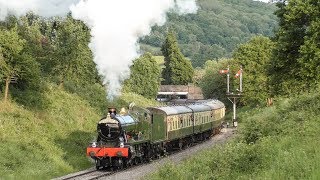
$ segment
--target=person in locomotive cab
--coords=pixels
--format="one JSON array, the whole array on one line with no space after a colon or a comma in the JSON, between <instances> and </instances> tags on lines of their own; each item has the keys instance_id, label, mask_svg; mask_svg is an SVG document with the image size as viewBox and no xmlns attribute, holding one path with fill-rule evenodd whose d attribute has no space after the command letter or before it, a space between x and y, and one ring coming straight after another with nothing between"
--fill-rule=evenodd
<instances>
[{"instance_id":1,"label":"person in locomotive cab","mask_svg":"<svg viewBox=\"0 0 320 180\"><path fill-rule=\"evenodd\" d=\"M125 115L126 113L126 111L124 107L122 109L121 107L120 114L121 115Z\"/></svg>"},{"instance_id":2,"label":"person in locomotive cab","mask_svg":"<svg viewBox=\"0 0 320 180\"><path fill-rule=\"evenodd\" d=\"M115 113L113 112L112 111L110 115L111 119L114 119L115 117Z\"/></svg>"}]
</instances>

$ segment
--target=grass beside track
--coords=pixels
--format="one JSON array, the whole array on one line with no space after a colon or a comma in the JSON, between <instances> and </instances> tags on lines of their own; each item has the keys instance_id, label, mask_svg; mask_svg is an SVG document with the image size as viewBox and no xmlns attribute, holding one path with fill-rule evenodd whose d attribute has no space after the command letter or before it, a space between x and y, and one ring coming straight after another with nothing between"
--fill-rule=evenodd
<instances>
[{"instance_id":1,"label":"grass beside track","mask_svg":"<svg viewBox=\"0 0 320 180\"><path fill-rule=\"evenodd\" d=\"M95 135L94 133L95 127L94 125L100 117L95 110L89 107L88 103L76 96L57 89L50 89L46 94L49 106L46 110L39 112L30 111L14 103L0 103L0 179L47 179L68 173L80 170L90 166L90 163L85 156L85 148L90 141L94 139Z\"/></svg>"},{"instance_id":2,"label":"grass beside track","mask_svg":"<svg viewBox=\"0 0 320 180\"><path fill-rule=\"evenodd\" d=\"M99 110L94 109L90 107L89 102L80 97L76 94L71 94L53 85L49 85L48 89L45 94L47 106L46 110L29 110L22 106L12 102L5 103L0 101L0 179L48 179L64 175L82 170L92 166L89 159L85 155L86 148L89 142L96 138L96 124L102 115ZM113 105L122 107L128 106L129 102L134 102L139 106L147 106L155 102L149 101L138 95L130 93L122 95Z\"/></svg>"},{"instance_id":3,"label":"grass beside track","mask_svg":"<svg viewBox=\"0 0 320 180\"><path fill-rule=\"evenodd\" d=\"M203 152L185 161L181 165L168 164L163 167L157 172L146 177L148 179L320 179L320 143L319 139L320 125L320 93L312 93L289 99L283 99L271 107L261 108L257 108L250 110L246 110L243 108L239 114L241 123L238 129L239 136L231 142Z\"/></svg>"}]
</instances>

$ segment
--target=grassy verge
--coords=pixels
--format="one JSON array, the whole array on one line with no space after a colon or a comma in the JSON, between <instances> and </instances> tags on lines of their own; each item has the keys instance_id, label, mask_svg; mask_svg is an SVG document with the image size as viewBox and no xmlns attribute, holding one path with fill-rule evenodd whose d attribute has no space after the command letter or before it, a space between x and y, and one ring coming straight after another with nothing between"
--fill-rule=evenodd
<instances>
[{"instance_id":1,"label":"grassy verge","mask_svg":"<svg viewBox=\"0 0 320 180\"><path fill-rule=\"evenodd\" d=\"M251 179L320 179L320 175L319 171L320 167L320 144L318 132L320 131L320 94L314 93L290 99L282 100L273 107L242 111L239 114L242 121L239 128L239 134L238 138L228 143L206 151L197 155L177 166L172 164L168 164L155 173L147 177L147 179Z\"/></svg>"},{"instance_id":2,"label":"grassy verge","mask_svg":"<svg viewBox=\"0 0 320 180\"><path fill-rule=\"evenodd\" d=\"M95 137L94 131L96 122L99 116L87 103L75 95L72 95L58 89L51 87L46 94L48 101L48 109L40 112L33 112L22 107L14 103L0 103L0 138L1 142L0 147L0 178L46 179L82 169L89 166L90 163L85 156L85 148L88 142Z\"/></svg>"},{"instance_id":3,"label":"grassy verge","mask_svg":"<svg viewBox=\"0 0 320 180\"><path fill-rule=\"evenodd\" d=\"M22 106L15 103L8 103L0 102L0 179L49 179L88 168L92 165L89 159L85 155L86 147L88 143L96 138L96 123L102 116L100 108L91 108L92 103L81 98L76 94L71 94L51 84L45 94L47 106L46 110L29 110ZM125 94L114 104L117 106L126 105L130 102L134 101L138 105L145 105L146 101L143 97L133 94ZM155 102L147 101L151 104Z\"/></svg>"}]
</instances>

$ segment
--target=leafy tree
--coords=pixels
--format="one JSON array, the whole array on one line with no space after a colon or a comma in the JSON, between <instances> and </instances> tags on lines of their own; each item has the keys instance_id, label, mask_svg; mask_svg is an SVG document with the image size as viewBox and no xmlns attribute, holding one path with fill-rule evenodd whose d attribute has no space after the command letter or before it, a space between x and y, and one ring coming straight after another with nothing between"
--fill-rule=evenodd
<instances>
[{"instance_id":1,"label":"leafy tree","mask_svg":"<svg viewBox=\"0 0 320 180\"><path fill-rule=\"evenodd\" d=\"M219 71L225 69L229 66L230 70L230 91L235 91L236 87L232 80L232 76L233 72L235 72L238 67L233 59L221 59L218 61L214 60L210 60L206 61L204 68L205 69L205 73L199 84L202 90L203 94L205 98L214 98L218 99L222 101L230 106L230 103L226 96L227 86L226 74L220 74Z\"/></svg>"},{"instance_id":2,"label":"leafy tree","mask_svg":"<svg viewBox=\"0 0 320 180\"><path fill-rule=\"evenodd\" d=\"M270 91L268 85L268 72L267 70L271 60L272 52L274 48L274 44L269 38L261 36L254 37L248 42L239 46L239 48L234 52L233 57L236 63L242 66L244 73L243 83L244 97L240 99L243 104L256 105L265 103L266 99L270 97Z\"/></svg>"},{"instance_id":3,"label":"leafy tree","mask_svg":"<svg viewBox=\"0 0 320 180\"><path fill-rule=\"evenodd\" d=\"M69 15L65 20L61 22L57 22L56 44L54 44L54 50L55 50L52 68L51 70L54 75L58 77L60 86L63 86L63 82L70 80L76 82L79 84L92 84L98 80L97 73L95 66L92 60L92 54L88 46L90 35L89 30L82 22L75 20Z\"/></svg>"},{"instance_id":4,"label":"leafy tree","mask_svg":"<svg viewBox=\"0 0 320 180\"><path fill-rule=\"evenodd\" d=\"M319 55L320 51L319 38L319 19L320 15L319 6L319 1L315 0L291 0L278 3L279 10L276 13L280 21L280 27L276 35L276 46L273 61L270 70L270 74L272 74L271 82L274 95L286 95L300 93L312 89L318 85L320 78L318 74L319 68Z\"/></svg>"},{"instance_id":5,"label":"leafy tree","mask_svg":"<svg viewBox=\"0 0 320 180\"><path fill-rule=\"evenodd\" d=\"M313 88L317 87L320 81L320 74L319 76L320 68L320 33L319 35L320 29L320 11L319 4L318 2L318 7L316 6L310 6L311 15L312 15L314 19L310 24L310 25L306 31L306 35L304 38L304 43L300 48L300 57L298 60L298 62L302 68L301 71L303 83L304 81L307 85L307 88ZM315 1L312 3L316 3Z\"/></svg>"},{"instance_id":6,"label":"leafy tree","mask_svg":"<svg viewBox=\"0 0 320 180\"><path fill-rule=\"evenodd\" d=\"M25 42L25 40L21 39L18 34L17 30L17 26L9 30L3 29L5 30L0 30L0 46L1 58L0 65L2 76L5 77L5 86L4 99L6 102L8 97L9 91L9 86L12 78L17 78L23 70L23 67L21 62L23 59L19 57L20 53L23 49Z\"/></svg>"},{"instance_id":7,"label":"leafy tree","mask_svg":"<svg viewBox=\"0 0 320 180\"><path fill-rule=\"evenodd\" d=\"M184 57L179 48L178 45L176 38L173 32L171 30L168 34L166 39L161 49L163 54L165 63L164 62L165 67L162 72L162 76L164 79L164 84L183 85L185 85L192 81L194 71L192 67L191 62Z\"/></svg>"},{"instance_id":8,"label":"leafy tree","mask_svg":"<svg viewBox=\"0 0 320 180\"><path fill-rule=\"evenodd\" d=\"M135 92L133 93L139 94L145 97L150 99L154 99L156 96L159 88L160 82L160 68L155 59L150 53L146 53L134 61L133 64L130 69L131 70L131 74L129 79L125 81L125 89L130 92Z\"/></svg>"},{"instance_id":9,"label":"leafy tree","mask_svg":"<svg viewBox=\"0 0 320 180\"><path fill-rule=\"evenodd\" d=\"M3 29L2 38L0 45L5 52L0 60L2 73L5 78L5 91L4 100L6 101L8 97L9 91L9 86L10 86L12 98L18 102L29 107L39 107L43 108L44 103L44 99L42 94L44 87L41 80L40 64L35 60L37 59L39 50L35 47L39 47L41 36L39 36L37 29L32 26L26 26L24 19L21 19L18 25L17 20L14 27L12 19L6 24L10 24ZM15 79L15 83L11 84L12 79Z\"/></svg>"}]
</instances>

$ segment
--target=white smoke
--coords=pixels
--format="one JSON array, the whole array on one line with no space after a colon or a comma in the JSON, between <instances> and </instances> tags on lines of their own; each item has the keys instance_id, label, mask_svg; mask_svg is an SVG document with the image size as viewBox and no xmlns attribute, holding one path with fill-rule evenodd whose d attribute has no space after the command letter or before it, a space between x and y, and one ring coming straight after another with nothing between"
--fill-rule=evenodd
<instances>
[{"instance_id":1,"label":"white smoke","mask_svg":"<svg viewBox=\"0 0 320 180\"><path fill-rule=\"evenodd\" d=\"M196 0L116 0L112 1L94 0L82 0L76 5L71 7L72 14L74 18L84 21L91 29L91 33L92 39L89 45L94 55L94 61L100 74L104 77L104 82L107 86L108 96L109 99L115 96L119 95L121 87L121 81L129 75L129 68L133 60L139 56L139 46L137 42L139 38L149 34L152 26L156 24L162 26L165 22L166 18L166 14L169 10L176 9L180 14L187 13L193 13L197 11Z\"/></svg>"},{"instance_id":2,"label":"white smoke","mask_svg":"<svg viewBox=\"0 0 320 180\"><path fill-rule=\"evenodd\" d=\"M196 0L105 0L17 0L0 0L0 20L3 20L9 12L10 13L19 16L31 11L41 16L49 17L50 16L65 15L69 10L69 6L72 13L73 18L81 20L90 27L92 37L89 46L93 53L95 62L99 73L104 78L103 83L107 86L108 98L111 99L115 96L119 95L121 87L121 81L129 76L129 68L133 60L139 56L139 46L137 42L139 38L149 34L152 26L156 24L160 26L164 24L166 20L166 13L171 10L176 10L179 14L194 13L197 11Z\"/></svg>"}]
</instances>

